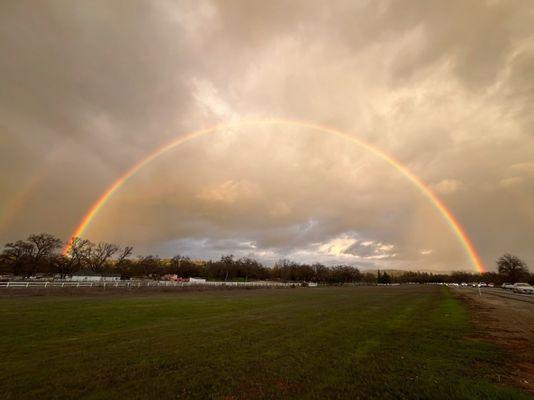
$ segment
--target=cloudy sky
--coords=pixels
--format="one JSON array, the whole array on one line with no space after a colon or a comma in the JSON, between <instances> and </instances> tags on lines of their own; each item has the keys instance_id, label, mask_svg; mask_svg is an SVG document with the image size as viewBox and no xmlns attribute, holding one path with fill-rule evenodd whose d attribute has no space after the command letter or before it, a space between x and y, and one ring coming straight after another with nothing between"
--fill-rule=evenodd
<instances>
[{"instance_id":1,"label":"cloudy sky","mask_svg":"<svg viewBox=\"0 0 534 400\"><path fill-rule=\"evenodd\" d=\"M189 132L218 123L253 118L280 118L318 123L342 130L394 156L432 188L462 224L488 269L493 269L495 257L507 251L518 255L534 266L534 4L531 0L371 1L135 1L5 0L0 3L0 241L4 243L43 230L67 239L93 202L126 170L157 148ZM85 232L88 239L134 245L137 253L215 258L222 254L251 255L269 263L280 258L350 264L366 268L405 268L435 270L472 269L467 254L443 218L415 186L384 161L348 141L309 129L286 126L244 126L224 130L190 141L148 164L127 182L102 209Z\"/></svg>"}]
</instances>

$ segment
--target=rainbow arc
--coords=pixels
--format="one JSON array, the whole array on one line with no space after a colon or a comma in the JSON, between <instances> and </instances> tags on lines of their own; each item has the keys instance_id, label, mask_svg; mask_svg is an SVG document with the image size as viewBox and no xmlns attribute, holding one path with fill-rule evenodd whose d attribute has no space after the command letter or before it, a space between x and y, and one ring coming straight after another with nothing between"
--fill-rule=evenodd
<instances>
[{"instance_id":1,"label":"rainbow arc","mask_svg":"<svg viewBox=\"0 0 534 400\"><path fill-rule=\"evenodd\" d=\"M121 176L97 199L86 213L70 237L81 237L91 222L102 208L121 187L127 181L143 168L162 155L191 140L225 129L242 127L246 126L271 125L288 126L304 128L336 136L348 140L373 154L394 168L416 187L431 203L447 223L463 247L473 266L479 272L484 272L484 267L471 241L459 222L441 200L432 191L424 181L414 174L404 165L390 155L370 144L349 134L327 126L295 120L277 119L247 119L234 122L219 124L206 128L188 133L162 146L134 165ZM68 253L71 246L67 245L63 250L64 255Z\"/></svg>"}]
</instances>

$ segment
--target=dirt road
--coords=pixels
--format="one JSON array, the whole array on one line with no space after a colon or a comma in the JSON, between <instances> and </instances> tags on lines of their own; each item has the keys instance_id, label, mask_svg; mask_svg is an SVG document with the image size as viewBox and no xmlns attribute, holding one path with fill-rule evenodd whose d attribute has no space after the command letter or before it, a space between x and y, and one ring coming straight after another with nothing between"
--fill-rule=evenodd
<instances>
[{"instance_id":1,"label":"dirt road","mask_svg":"<svg viewBox=\"0 0 534 400\"><path fill-rule=\"evenodd\" d=\"M493 296L515 300L522 302L525 302L534 304L534 295L526 294L521 294L515 293L510 290L506 290L499 288L486 288L482 287L480 290L479 296ZM469 290L478 292L479 288L466 287L468 288L460 288L463 290Z\"/></svg>"},{"instance_id":2,"label":"dirt road","mask_svg":"<svg viewBox=\"0 0 534 400\"><path fill-rule=\"evenodd\" d=\"M510 380L534 394L534 296L519 295L499 289L482 288L481 292L476 288L455 288L454 292L467 304L473 317L473 321L478 329L481 336L494 342L506 350L512 358L510 376L505 378Z\"/></svg>"}]
</instances>

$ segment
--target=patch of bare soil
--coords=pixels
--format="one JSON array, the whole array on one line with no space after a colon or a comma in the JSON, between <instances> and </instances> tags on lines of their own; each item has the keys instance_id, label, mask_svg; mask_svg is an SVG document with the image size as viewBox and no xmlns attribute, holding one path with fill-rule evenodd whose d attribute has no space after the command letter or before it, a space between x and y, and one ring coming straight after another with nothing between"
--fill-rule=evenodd
<instances>
[{"instance_id":1,"label":"patch of bare soil","mask_svg":"<svg viewBox=\"0 0 534 400\"><path fill-rule=\"evenodd\" d=\"M507 352L510 358L510 362L506 369L508 371L507 376L497 376L498 380L510 383L534 394L534 304L496 296L488 293L478 294L478 292L465 289L461 290L454 290L457 297L464 302L469 310L478 333L482 339L492 341Z\"/></svg>"}]
</instances>

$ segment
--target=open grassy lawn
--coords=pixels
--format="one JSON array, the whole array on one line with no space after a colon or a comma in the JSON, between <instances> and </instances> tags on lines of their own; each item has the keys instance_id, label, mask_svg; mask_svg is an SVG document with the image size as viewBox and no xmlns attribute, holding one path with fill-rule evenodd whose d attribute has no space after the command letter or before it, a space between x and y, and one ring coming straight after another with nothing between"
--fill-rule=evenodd
<instances>
[{"instance_id":1,"label":"open grassy lawn","mask_svg":"<svg viewBox=\"0 0 534 400\"><path fill-rule=\"evenodd\" d=\"M137 399L218 398L222 399L279 398L368 398L387 399L410 398L431 399L472 398L495 399L530 398L526 394L491 382L491 377L502 368L505 355L491 345L473 338L468 316L462 305L444 288L423 286L398 287L318 288L236 291L222 291L120 296L0 298L0 399L82 398L87 399Z\"/></svg>"}]
</instances>

